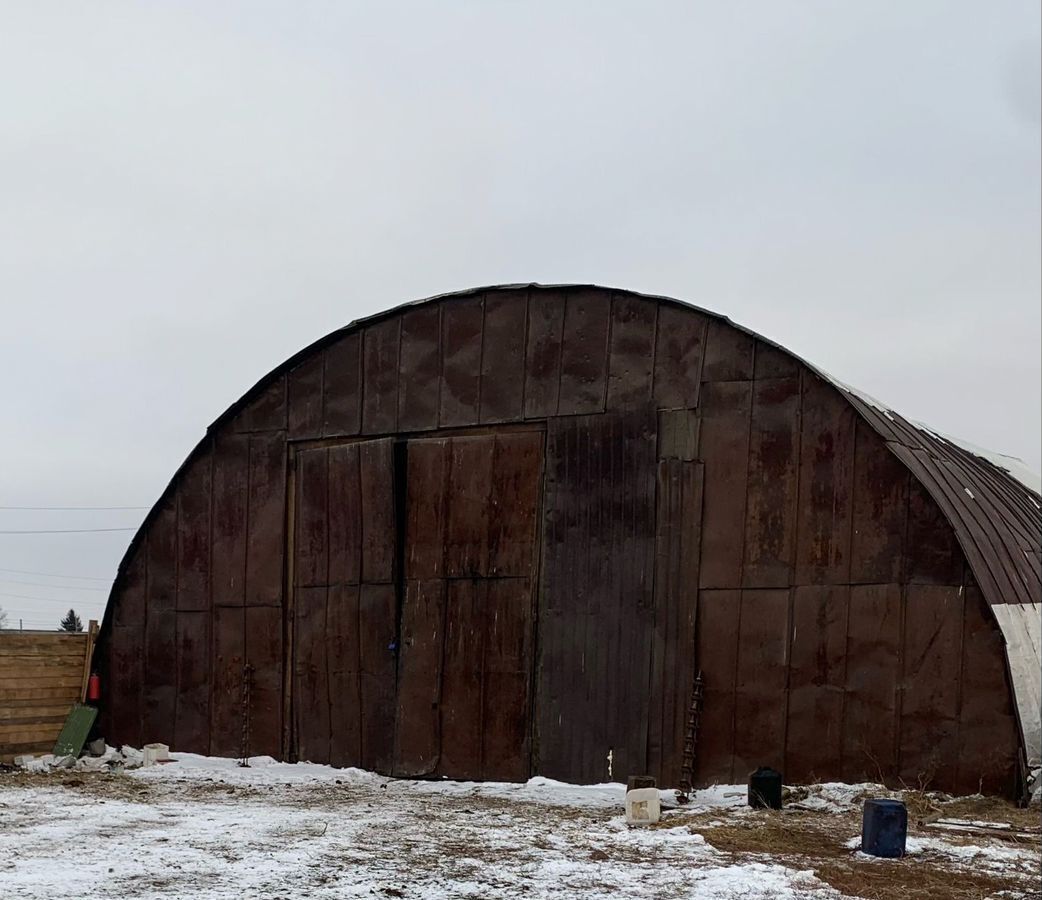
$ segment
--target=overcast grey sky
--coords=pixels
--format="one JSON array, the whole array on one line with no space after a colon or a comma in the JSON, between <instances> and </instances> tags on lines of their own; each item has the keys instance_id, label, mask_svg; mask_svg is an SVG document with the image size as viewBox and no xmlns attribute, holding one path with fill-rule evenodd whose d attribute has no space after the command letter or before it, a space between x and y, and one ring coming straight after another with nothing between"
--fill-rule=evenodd
<instances>
[{"instance_id":1,"label":"overcast grey sky","mask_svg":"<svg viewBox=\"0 0 1042 900\"><path fill-rule=\"evenodd\" d=\"M358 316L429 294L500 281L595 282L684 298L748 325L917 420L1040 467L1040 25L1038 0L875 2L643 2L213 3L40 3L0 2L0 363L4 417L0 464L0 506L150 506L209 423L260 376L305 344ZM0 606L29 625L52 627L68 606L97 617L130 532L62 535L0 535ZM0 511L0 529L137 526L143 511ZM97 581L52 578L54 573L93 576Z\"/></svg>"}]
</instances>

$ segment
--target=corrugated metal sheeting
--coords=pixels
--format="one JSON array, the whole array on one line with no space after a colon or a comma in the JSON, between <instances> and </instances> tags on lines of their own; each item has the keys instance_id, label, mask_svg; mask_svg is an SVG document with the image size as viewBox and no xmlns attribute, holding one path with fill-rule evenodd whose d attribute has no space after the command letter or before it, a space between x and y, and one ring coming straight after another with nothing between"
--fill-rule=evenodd
<instances>
[{"instance_id":1,"label":"corrugated metal sheeting","mask_svg":"<svg viewBox=\"0 0 1042 900\"><path fill-rule=\"evenodd\" d=\"M514 285L433 298L353 324L312 345L266 377L212 426L134 538L112 591L103 640L110 690L103 723L112 741L161 740L183 750L235 755L248 731L250 752L359 765L398 775L520 779L539 773L573 781L598 781L651 771L665 784L678 784L693 675L702 669L706 686L695 781L739 780L761 763L781 767L791 782L819 778L925 781L942 789L1015 793L1021 780L1021 733L1032 739L1029 650L1038 651L1039 498L987 462L882 410L770 343L714 314L665 299L587 286Z\"/></svg>"}]
</instances>

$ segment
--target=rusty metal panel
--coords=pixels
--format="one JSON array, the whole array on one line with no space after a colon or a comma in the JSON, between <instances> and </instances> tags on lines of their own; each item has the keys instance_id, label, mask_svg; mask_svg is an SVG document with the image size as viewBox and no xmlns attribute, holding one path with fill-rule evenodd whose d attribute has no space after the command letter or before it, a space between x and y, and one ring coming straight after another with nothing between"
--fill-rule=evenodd
<instances>
[{"instance_id":1,"label":"rusty metal panel","mask_svg":"<svg viewBox=\"0 0 1042 900\"><path fill-rule=\"evenodd\" d=\"M724 381L748 381L754 378L755 339L748 333L738 329L724 320L713 318L708 323L706 338L705 356L702 368L701 380L705 382Z\"/></svg>"},{"instance_id":2,"label":"rusty metal panel","mask_svg":"<svg viewBox=\"0 0 1042 900\"><path fill-rule=\"evenodd\" d=\"M484 650L489 580L482 578L450 580L447 584L439 735L440 759L437 771L439 775L451 778L473 779L482 777L483 693L485 682Z\"/></svg>"},{"instance_id":3,"label":"rusty metal panel","mask_svg":"<svg viewBox=\"0 0 1042 900\"><path fill-rule=\"evenodd\" d=\"M805 373L802 382L799 487L795 579L796 584L840 584L849 582L853 477L854 465L856 414L833 387L810 373Z\"/></svg>"},{"instance_id":4,"label":"rusty metal panel","mask_svg":"<svg viewBox=\"0 0 1042 900\"><path fill-rule=\"evenodd\" d=\"M750 427L753 387L751 382L706 383L702 397L702 422L699 440L700 454L705 466L705 487L702 538L703 546L699 585L704 588L735 588L740 586L744 546Z\"/></svg>"},{"instance_id":5,"label":"rusty metal panel","mask_svg":"<svg viewBox=\"0 0 1042 900\"><path fill-rule=\"evenodd\" d=\"M241 749L242 727L242 679L245 660L245 611L243 607L216 606L213 610L213 657L210 732L210 752L217 756L233 757L238 755Z\"/></svg>"},{"instance_id":6,"label":"rusty metal panel","mask_svg":"<svg viewBox=\"0 0 1042 900\"><path fill-rule=\"evenodd\" d=\"M488 571L490 575L500 577L530 577L534 575L539 512L542 488L542 472L544 452L544 435L542 431L496 434L491 484Z\"/></svg>"},{"instance_id":7,"label":"rusty metal panel","mask_svg":"<svg viewBox=\"0 0 1042 900\"><path fill-rule=\"evenodd\" d=\"M798 360L785 350L762 341L757 340L755 344L754 357L754 376L756 380L776 378L794 378L799 377L802 367Z\"/></svg>"},{"instance_id":8,"label":"rusty metal panel","mask_svg":"<svg viewBox=\"0 0 1042 900\"><path fill-rule=\"evenodd\" d=\"M483 320L483 299L480 295L444 301L442 308L442 353L443 357L439 423L443 427L477 424L479 418L480 384Z\"/></svg>"},{"instance_id":9,"label":"rusty metal panel","mask_svg":"<svg viewBox=\"0 0 1042 900\"><path fill-rule=\"evenodd\" d=\"M798 485L800 413L800 378L772 379L754 381L750 434L743 585L751 588L786 587L792 584L796 531L796 509Z\"/></svg>"},{"instance_id":10,"label":"rusty metal panel","mask_svg":"<svg viewBox=\"0 0 1042 900\"><path fill-rule=\"evenodd\" d=\"M177 514L177 591L176 604L179 611L210 609L210 575L211 453L204 453L190 463L176 492Z\"/></svg>"},{"instance_id":11,"label":"rusty metal panel","mask_svg":"<svg viewBox=\"0 0 1042 900\"><path fill-rule=\"evenodd\" d=\"M885 444L860 420L857 425L853 498L853 534L851 552L851 582L880 584L901 582L904 569L904 550L909 478L907 469L887 450Z\"/></svg>"},{"instance_id":12,"label":"rusty metal panel","mask_svg":"<svg viewBox=\"0 0 1042 900\"><path fill-rule=\"evenodd\" d=\"M153 520L147 538L145 644L145 662L143 734L149 742L157 741L173 745L176 701L176 590L177 525L175 501L171 496L163 502Z\"/></svg>"},{"instance_id":13,"label":"rusty metal panel","mask_svg":"<svg viewBox=\"0 0 1042 900\"><path fill-rule=\"evenodd\" d=\"M285 431L288 424L287 377L283 372L271 378L265 385L256 389L234 420L233 430L245 432L280 430Z\"/></svg>"},{"instance_id":14,"label":"rusty metal panel","mask_svg":"<svg viewBox=\"0 0 1042 900\"><path fill-rule=\"evenodd\" d=\"M366 434L393 432L397 428L398 414L398 390L401 317L392 317L368 326L363 333L363 353L362 432Z\"/></svg>"},{"instance_id":15,"label":"rusty metal panel","mask_svg":"<svg viewBox=\"0 0 1042 900\"><path fill-rule=\"evenodd\" d=\"M436 305L413 308L401 316L401 374L398 384L398 430L409 431L436 428L438 424L441 377L441 306Z\"/></svg>"},{"instance_id":16,"label":"rusty metal panel","mask_svg":"<svg viewBox=\"0 0 1042 900\"><path fill-rule=\"evenodd\" d=\"M408 777L432 774L438 766L441 744L441 717L443 645L445 632L446 581L442 579L408 582L402 609L397 688L397 716L395 730L394 775Z\"/></svg>"},{"instance_id":17,"label":"rusty metal panel","mask_svg":"<svg viewBox=\"0 0 1042 900\"><path fill-rule=\"evenodd\" d=\"M523 418L524 361L527 313L527 291L489 293L485 299L483 341L481 360L480 421L484 423L514 421Z\"/></svg>"},{"instance_id":18,"label":"rusty metal panel","mask_svg":"<svg viewBox=\"0 0 1042 900\"><path fill-rule=\"evenodd\" d=\"M328 648L327 633L327 587L298 585L294 591L293 652L293 699L294 729L298 759L316 763L328 763L330 759L330 740L331 734Z\"/></svg>"},{"instance_id":19,"label":"rusty metal panel","mask_svg":"<svg viewBox=\"0 0 1042 900\"><path fill-rule=\"evenodd\" d=\"M845 585L812 585L795 587L793 597L784 773L787 781L796 784L813 783L837 775L842 752L843 697L846 681L845 663L848 627L849 587Z\"/></svg>"},{"instance_id":20,"label":"rusty metal panel","mask_svg":"<svg viewBox=\"0 0 1042 900\"><path fill-rule=\"evenodd\" d=\"M708 320L693 311L660 304L656 334L654 385L655 405L661 408L691 408L698 404L702 370L706 347Z\"/></svg>"},{"instance_id":21,"label":"rusty metal panel","mask_svg":"<svg viewBox=\"0 0 1042 900\"><path fill-rule=\"evenodd\" d=\"M612 777L645 771L651 643L654 628L652 582L655 532L654 504L656 467L654 410L644 412L550 420L547 435L547 492L543 536L543 579L540 618L541 677L538 682L537 721L538 773L579 783L605 780L611 767Z\"/></svg>"},{"instance_id":22,"label":"rusty metal panel","mask_svg":"<svg viewBox=\"0 0 1042 900\"><path fill-rule=\"evenodd\" d=\"M655 614L648 738L648 771L656 775L663 786L680 784L683 757L684 731L696 667L696 638L699 558L701 539L703 468L701 463L669 459L658 462L656 548L654 588Z\"/></svg>"},{"instance_id":23,"label":"rusty metal panel","mask_svg":"<svg viewBox=\"0 0 1042 900\"><path fill-rule=\"evenodd\" d=\"M899 760L899 776L908 784L954 784L958 755L958 710L964 608L962 586L908 585L906 592Z\"/></svg>"},{"instance_id":24,"label":"rusty metal panel","mask_svg":"<svg viewBox=\"0 0 1042 900\"><path fill-rule=\"evenodd\" d=\"M328 450L324 448L299 451L296 457L296 504L294 545L294 584L298 587L325 586L328 582Z\"/></svg>"},{"instance_id":25,"label":"rusty metal panel","mask_svg":"<svg viewBox=\"0 0 1042 900\"><path fill-rule=\"evenodd\" d=\"M174 738L170 746L180 752L189 752L209 755L211 644L210 634L211 616L209 611L178 610L176 625L176 682L177 688Z\"/></svg>"},{"instance_id":26,"label":"rusty metal panel","mask_svg":"<svg viewBox=\"0 0 1042 900\"><path fill-rule=\"evenodd\" d=\"M359 332L352 332L342 336L323 351L324 363L323 392L323 434L327 436L336 435L354 435L359 433L361 426L362 362L361 336Z\"/></svg>"},{"instance_id":27,"label":"rusty metal panel","mask_svg":"<svg viewBox=\"0 0 1042 900\"><path fill-rule=\"evenodd\" d=\"M409 442L407 446L407 507L405 575L409 580L423 580L443 577L445 570L446 491L448 486L451 457L449 439L423 439Z\"/></svg>"},{"instance_id":28,"label":"rusty metal panel","mask_svg":"<svg viewBox=\"0 0 1042 900\"><path fill-rule=\"evenodd\" d=\"M565 309L564 297L561 292L550 290L538 290L530 295L528 307L528 324L525 363L525 418L540 418L557 414L560 394L561 357Z\"/></svg>"},{"instance_id":29,"label":"rusty metal panel","mask_svg":"<svg viewBox=\"0 0 1042 900\"><path fill-rule=\"evenodd\" d=\"M361 702L361 660L359 606L359 585L342 583L330 584L327 596L326 626L325 636L330 706L330 764L339 767L356 767L363 766L362 739L363 708ZM356 543L353 555L357 558L358 548ZM344 548L349 555L352 548Z\"/></svg>"},{"instance_id":30,"label":"rusty metal panel","mask_svg":"<svg viewBox=\"0 0 1042 900\"><path fill-rule=\"evenodd\" d=\"M135 746L142 746L143 692L146 590L146 544L142 541L133 549L129 558L124 563L118 602L114 611L111 639L108 643L107 669L112 699L106 706L112 731L110 739Z\"/></svg>"},{"instance_id":31,"label":"rusty metal panel","mask_svg":"<svg viewBox=\"0 0 1042 900\"><path fill-rule=\"evenodd\" d=\"M734 742L735 686L741 601L739 590L700 590L698 600L697 659L704 678L704 696L696 762L697 780L699 784L734 783Z\"/></svg>"},{"instance_id":32,"label":"rusty metal panel","mask_svg":"<svg viewBox=\"0 0 1042 900\"><path fill-rule=\"evenodd\" d=\"M328 447L328 500L327 521L329 553L327 571L327 583L331 585L357 585L361 579L361 556L363 536L363 519L366 514L362 501L360 475L359 444L343 444Z\"/></svg>"},{"instance_id":33,"label":"rusty metal panel","mask_svg":"<svg viewBox=\"0 0 1042 900\"><path fill-rule=\"evenodd\" d=\"M615 294L612 299L608 376L607 407L616 410L627 408L642 407L651 402L654 370L656 326L659 306L653 301L624 294Z\"/></svg>"},{"instance_id":34,"label":"rusty metal panel","mask_svg":"<svg viewBox=\"0 0 1042 900\"><path fill-rule=\"evenodd\" d=\"M735 689L734 778L742 783L759 766L767 765L780 770L784 763L785 733L785 699L788 659L789 614L790 592L786 590L742 590Z\"/></svg>"},{"instance_id":35,"label":"rusty metal panel","mask_svg":"<svg viewBox=\"0 0 1042 900\"><path fill-rule=\"evenodd\" d=\"M367 583L384 583L393 581L395 570L395 552L396 544L393 439L365 441L359 445L361 504L364 511L362 533L362 580Z\"/></svg>"},{"instance_id":36,"label":"rusty metal panel","mask_svg":"<svg viewBox=\"0 0 1042 900\"><path fill-rule=\"evenodd\" d=\"M897 738L902 620L901 587L896 584L851 585L848 618L846 676L846 688L844 704L842 778L847 782L879 781L890 777L897 770Z\"/></svg>"},{"instance_id":37,"label":"rusty metal panel","mask_svg":"<svg viewBox=\"0 0 1042 900\"><path fill-rule=\"evenodd\" d=\"M247 662L251 665L249 697L249 755L282 756L283 710L283 610L279 607L260 606L245 608L245 650Z\"/></svg>"},{"instance_id":38,"label":"rusty metal panel","mask_svg":"<svg viewBox=\"0 0 1042 900\"><path fill-rule=\"evenodd\" d=\"M247 490L249 463L249 435L222 434L215 437L213 459L212 486L212 503L211 597L213 606L243 606L245 601L244 582L246 562L247 512Z\"/></svg>"},{"instance_id":39,"label":"rusty metal panel","mask_svg":"<svg viewBox=\"0 0 1042 900\"><path fill-rule=\"evenodd\" d=\"M918 480L910 479L908 505L907 566L906 576L909 582L955 585L962 583L965 561L955 533L944 514Z\"/></svg>"},{"instance_id":40,"label":"rusty metal panel","mask_svg":"<svg viewBox=\"0 0 1042 900\"><path fill-rule=\"evenodd\" d=\"M395 650L397 642L397 605L394 584L360 585L358 617L361 724L361 767L389 775L393 767L393 749L396 712L396 673Z\"/></svg>"},{"instance_id":41,"label":"rusty metal panel","mask_svg":"<svg viewBox=\"0 0 1042 900\"><path fill-rule=\"evenodd\" d=\"M293 439L311 438L320 436L323 430L323 397L324 359L322 353L316 353L301 362L293 369L288 372L287 379L288 413L288 436Z\"/></svg>"},{"instance_id":42,"label":"rusty metal panel","mask_svg":"<svg viewBox=\"0 0 1042 900\"><path fill-rule=\"evenodd\" d=\"M450 470L446 509L445 550L445 576L450 577L483 577L488 574L489 514L494 446L494 439L488 436L454 438L450 444Z\"/></svg>"},{"instance_id":43,"label":"rusty metal panel","mask_svg":"<svg viewBox=\"0 0 1042 900\"><path fill-rule=\"evenodd\" d=\"M564 324L561 349L560 390L557 415L569 415L604 411L607 385L607 362L608 336L611 306L610 297L603 292L595 290L574 290L566 295Z\"/></svg>"},{"instance_id":44,"label":"rusty metal panel","mask_svg":"<svg viewBox=\"0 0 1042 900\"><path fill-rule=\"evenodd\" d=\"M662 459L696 460L699 454L698 450L701 421L701 417L698 411L689 409L658 410L658 455Z\"/></svg>"},{"instance_id":45,"label":"rusty metal panel","mask_svg":"<svg viewBox=\"0 0 1042 900\"><path fill-rule=\"evenodd\" d=\"M283 590L286 508L286 445L284 433L250 435L249 451L247 540L245 576L245 597L247 605L281 607L283 602Z\"/></svg>"},{"instance_id":46,"label":"rusty metal panel","mask_svg":"<svg viewBox=\"0 0 1042 900\"><path fill-rule=\"evenodd\" d=\"M978 586L971 581L966 587L960 687L958 770L953 790L961 794L977 793L1012 796L1016 788L1019 735L1004 660L1004 640Z\"/></svg>"}]
</instances>

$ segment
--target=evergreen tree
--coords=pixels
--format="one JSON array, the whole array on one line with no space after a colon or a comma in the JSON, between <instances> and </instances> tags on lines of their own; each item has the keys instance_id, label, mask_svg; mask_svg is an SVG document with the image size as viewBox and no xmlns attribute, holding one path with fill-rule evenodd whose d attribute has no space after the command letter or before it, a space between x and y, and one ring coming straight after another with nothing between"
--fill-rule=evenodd
<instances>
[{"instance_id":1,"label":"evergreen tree","mask_svg":"<svg viewBox=\"0 0 1042 900\"><path fill-rule=\"evenodd\" d=\"M71 632L79 632L83 631L82 621L72 608L61 620L59 630Z\"/></svg>"}]
</instances>

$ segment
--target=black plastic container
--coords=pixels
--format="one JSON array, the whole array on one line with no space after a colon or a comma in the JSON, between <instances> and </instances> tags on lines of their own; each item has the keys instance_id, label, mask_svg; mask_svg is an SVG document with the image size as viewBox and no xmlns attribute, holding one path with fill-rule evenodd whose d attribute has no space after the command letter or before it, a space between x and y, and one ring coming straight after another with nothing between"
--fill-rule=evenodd
<instances>
[{"instance_id":1,"label":"black plastic container","mask_svg":"<svg viewBox=\"0 0 1042 900\"><path fill-rule=\"evenodd\" d=\"M906 850L907 822L907 810L903 802L889 799L870 799L865 801L863 811L862 844L861 848L864 853L879 857L890 858L904 857Z\"/></svg>"},{"instance_id":2,"label":"black plastic container","mask_svg":"<svg viewBox=\"0 0 1042 900\"><path fill-rule=\"evenodd\" d=\"M769 767L760 767L749 776L748 787L748 806L755 808L768 808L778 810L782 808L782 774Z\"/></svg>"}]
</instances>

